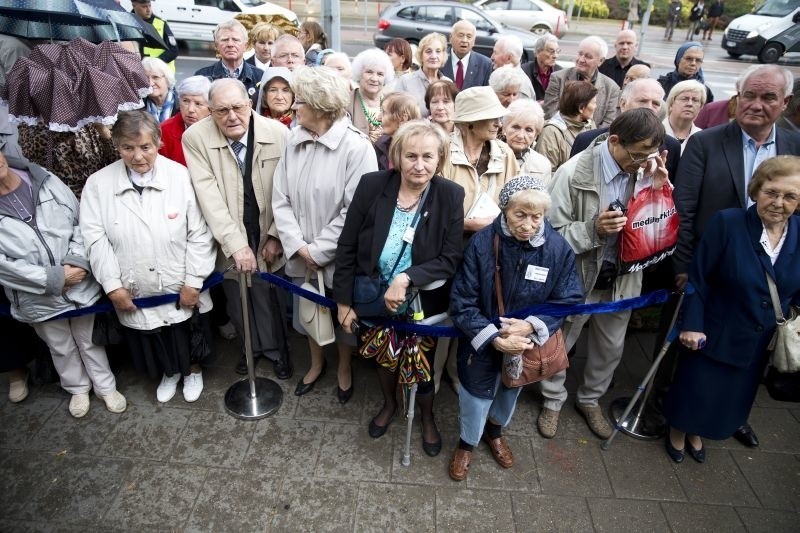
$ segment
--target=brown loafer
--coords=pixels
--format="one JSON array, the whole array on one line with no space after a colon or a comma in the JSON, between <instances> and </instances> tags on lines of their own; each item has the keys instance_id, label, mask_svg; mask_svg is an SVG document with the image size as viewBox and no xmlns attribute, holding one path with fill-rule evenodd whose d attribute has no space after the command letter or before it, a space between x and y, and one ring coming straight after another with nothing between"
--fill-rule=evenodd
<instances>
[{"instance_id":1,"label":"brown loafer","mask_svg":"<svg viewBox=\"0 0 800 533\"><path fill-rule=\"evenodd\" d=\"M513 466L514 462L513 454L504 436L491 440L484 433L483 439L488 445L495 460L502 468L509 468Z\"/></svg>"},{"instance_id":2,"label":"brown loafer","mask_svg":"<svg viewBox=\"0 0 800 533\"><path fill-rule=\"evenodd\" d=\"M449 474L451 478L456 481L463 481L467 477L472 455L471 451L464 450L457 448L454 452L449 468Z\"/></svg>"}]
</instances>

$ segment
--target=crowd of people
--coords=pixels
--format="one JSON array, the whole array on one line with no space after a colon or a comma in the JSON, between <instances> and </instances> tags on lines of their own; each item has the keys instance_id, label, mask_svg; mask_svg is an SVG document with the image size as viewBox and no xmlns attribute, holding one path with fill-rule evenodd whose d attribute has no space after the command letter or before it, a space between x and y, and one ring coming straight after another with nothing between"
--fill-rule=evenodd
<instances>
[{"instance_id":1,"label":"crowd of people","mask_svg":"<svg viewBox=\"0 0 800 533\"><path fill-rule=\"evenodd\" d=\"M219 60L183 80L175 80L172 51L147 48L142 64L152 87L140 110L122 111L106 135L116 152L115 161L67 185L33 153L20 160L11 147L0 158L0 276L14 319L30 325L49 348L73 417L87 415L91 389L114 414L126 409L92 315L59 317L109 298L120 322L122 342L138 371L159 379L157 401L170 402L182 380L184 400L196 401L203 391L202 369L213 357L213 330L230 321L242 344L248 316L254 363L269 360L278 379L292 378L295 362L284 348L288 326L307 334L299 318L300 299L253 275L247 317L243 316L238 273L272 272L298 285L311 279L336 301L337 400L344 405L353 397L352 355L373 325L362 311L363 291L377 285L380 313L402 322L446 312L461 337L436 341L424 353L432 375L418 387L424 452L435 457L443 445L433 414L440 379L446 374L459 398L460 439L450 464L450 476L459 482L467 477L474 448L484 439L501 468L513 467L514 456L503 434L523 387L508 387L502 378L518 355L563 333L565 350L572 350L588 325L575 406L595 435L606 440L613 430L600 405L622 357L631 310L563 317L524 312L538 303L611 303L641 295L643 284L671 289L695 286L685 300L678 353L659 373L669 390L659 405L672 428L664 443L671 459L705 461L703 439L735 436L751 447L759 442L747 422L775 324L765 272L774 279L784 313L800 302L800 266L797 255L800 191L800 87L788 70L772 65L751 66L739 75L736 95L700 127L695 120L714 98L702 75L703 44L691 41L678 48L674 71L654 80L648 64L635 57L636 33L620 31L611 58L604 38L590 35L579 44L574 68L560 68L558 38L548 34L537 39L533 60L521 65L522 45L513 35L499 38L490 59L473 51L477 30L468 20L457 21L449 38L434 32L422 38L415 53L403 39L361 52L353 59L330 49L320 24L304 22L297 37L264 22L248 30L235 19L218 24L213 36ZM680 221L675 254L652 271L622 271L620 253L628 203L645 187L673 196ZM536 423L542 438L554 438L566 399L567 368L540 382L543 404ZM369 435L380 439L397 414L397 366L376 365L384 402L369 424ZM325 349L309 335L310 366L294 387L297 396L309 393L327 369ZM9 358L9 399L20 402L28 395L26 362ZM177 293L179 301L140 309L136 298ZM202 291L203 282L213 271L226 272L220 290ZM235 371L248 372L244 354Z\"/></svg>"}]
</instances>

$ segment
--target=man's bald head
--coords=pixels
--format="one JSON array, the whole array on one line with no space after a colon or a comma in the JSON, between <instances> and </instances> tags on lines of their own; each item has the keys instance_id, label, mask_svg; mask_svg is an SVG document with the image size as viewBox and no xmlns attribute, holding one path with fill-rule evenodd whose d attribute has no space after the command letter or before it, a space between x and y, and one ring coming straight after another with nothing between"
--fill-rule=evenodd
<instances>
[{"instance_id":1,"label":"man's bald head","mask_svg":"<svg viewBox=\"0 0 800 533\"><path fill-rule=\"evenodd\" d=\"M655 80L648 78L631 81L624 89L620 97L620 110L623 112L630 109L643 108L649 109L658 115L661 108L664 97L664 90L660 84Z\"/></svg>"},{"instance_id":2,"label":"man's bald head","mask_svg":"<svg viewBox=\"0 0 800 533\"><path fill-rule=\"evenodd\" d=\"M630 67L628 71L625 76L623 83L623 88L633 81L639 79L643 79L650 78L651 73L651 69L646 65L642 64L638 64Z\"/></svg>"},{"instance_id":3,"label":"man's bald head","mask_svg":"<svg viewBox=\"0 0 800 533\"><path fill-rule=\"evenodd\" d=\"M462 58L472 51L475 44L476 34L476 27L470 22L466 20L460 20L453 25L450 37L450 43L453 51L457 57Z\"/></svg>"},{"instance_id":4,"label":"man's bald head","mask_svg":"<svg viewBox=\"0 0 800 533\"><path fill-rule=\"evenodd\" d=\"M620 64L624 66L628 64L633 59L637 44L637 34L632 30L627 29L619 32L614 44L616 57Z\"/></svg>"}]
</instances>

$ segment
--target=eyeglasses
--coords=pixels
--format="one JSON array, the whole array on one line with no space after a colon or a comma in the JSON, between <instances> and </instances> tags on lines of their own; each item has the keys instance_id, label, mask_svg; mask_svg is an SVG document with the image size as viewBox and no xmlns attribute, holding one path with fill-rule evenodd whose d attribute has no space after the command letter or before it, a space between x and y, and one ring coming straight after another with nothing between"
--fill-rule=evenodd
<instances>
[{"instance_id":1,"label":"eyeglasses","mask_svg":"<svg viewBox=\"0 0 800 533\"><path fill-rule=\"evenodd\" d=\"M302 59L304 57L300 54L294 53L281 53L283 54L275 55L274 57L275 59L282 60L290 59L298 61Z\"/></svg>"},{"instance_id":2,"label":"eyeglasses","mask_svg":"<svg viewBox=\"0 0 800 533\"><path fill-rule=\"evenodd\" d=\"M297 98L295 98L294 102L294 106L297 106L306 105L307 102L299 99Z\"/></svg>"},{"instance_id":3,"label":"eyeglasses","mask_svg":"<svg viewBox=\"0 0 800 533\"><path fill-rule=\"evenodd\" d=\"M701 98L692 97L688 96L681 96L676 98L676 101L683 103L698 104L702 102Z\"/></svg>"},{"instance_id":4,"label":"eyeglasses","mask_svg":"<svg viewBox=\"0 0 800 533\"><path fill-rule=\"evenodd\" d=\"M703 62L703 58L683 57L682 56L681 61L685 61L689 63L693 63L702 64Z\"/></svg>"},{"instance_id":5,"label":"eyeglasses","mask_svg":"<svg viewBox=\"0 0 800 533\"><path fill-rule=\"evenodd\" d=\"M165 79L165 76L156 74L151 74L147 76L151 82L157 82L162 80Z\"/></svg>"},{"instance_id":6,"label":"eyeglasses","mask_svg":"<svg viewBox=\"0 0 800 533\"><path fill-rule=\"evenodd\" d=\"M645 162L651 159L654 159L658 154L657 152L643 155L639 154L635 156L623 145L623 149L624 149L631 160L633 164L640 165Z\"/></svg>"},{"instance_id":7,"label":"eyeglasses","mask_svg":"<svg viewBox=\"0 0 800 533\"><path fill-rule=\"evenodd\" d=\"M244 103L242 104L237 104L232 106L226 107L215 108L211 111L213 115L219 118L226 118L232 110L237 115L249 109L249 104Z\"/></svg>"},{"instance_id":8,"label":"eyeglasses","mask_svg":"<svg viewBox=\"0 0 800 533\"><path fill-rule=\"evenodd\" d=\"M780 193L774 190L769 189L765 189L760 192L773 201L780 199L788 203L797 203L799 199L798 195L793 193Z\"/></svg>"}]
</instances>

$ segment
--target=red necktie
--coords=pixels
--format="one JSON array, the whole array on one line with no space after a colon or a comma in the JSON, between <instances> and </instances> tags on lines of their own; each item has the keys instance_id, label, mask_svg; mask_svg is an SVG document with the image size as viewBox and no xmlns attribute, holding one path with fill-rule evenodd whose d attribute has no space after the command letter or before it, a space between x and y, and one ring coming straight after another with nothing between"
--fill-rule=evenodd
<instances>
[{"instance_id":1,"label":"red necktie","mask_svg":"<svg viewBox=\"0 0 800 533\"><path fill-rule=\"evenodd\" d=\"M457 63L457 69L455 82L458 89L462 90L464 80L464 76L463 65L460 59Z\"/></svg>"}]
</instances>

